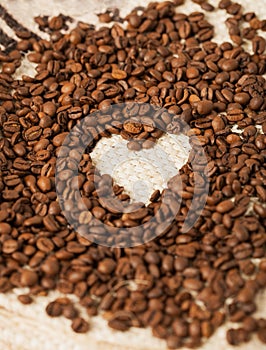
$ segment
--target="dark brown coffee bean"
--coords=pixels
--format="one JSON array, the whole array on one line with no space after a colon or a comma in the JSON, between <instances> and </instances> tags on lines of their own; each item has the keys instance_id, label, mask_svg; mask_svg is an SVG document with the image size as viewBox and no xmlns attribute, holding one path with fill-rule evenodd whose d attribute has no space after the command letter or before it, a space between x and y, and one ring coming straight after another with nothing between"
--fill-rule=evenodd
<instances>
[{"instance_id":1,"label":"dark brown coffee bean","mask_svg":"<svg viewBox=\"0 0 266 350\"><path fill-rule=\"evenodd\" d=\"M42 176L38 179L37 184L38 186L42 192L49 192L51 189L51 184L50 179L44 176Z\"/></svg>"},{"instance_id":2,"label":"dark brown coffee bean","mask_svg":"<svg viewBox=\"0 0 266 350\"><path fill-rule=\"evenodd\" d=\"M172 326L173 326L174 334L175 332L176 336L183 338L184 337L188 336L188 324L184 321L179 320L175 320Z\"/></svg>"},{"instance_id":3,"label":"dark brown coffee bean","mask_svg":"<svg viewBox=\"0 0 266 350\"><path fill-rule=\"evenodd\" d=\"M37 284L38 280L38 276L36 272L28 270L23 270L21 274L21 278L20 281L22 286L25 287L31 287Z\"/></svg>"},{"instance_id":4,"label":"dark brown coffee bean","mask_svg":"<svg viewBox=\"0 0 266 350\"><path fill-rule=\"evenodd\" d=\"M252 44L253 50L255 54L259 54L260 55L264 53L266 47L266 43L265 39L261 36L255 36L252 40Z\"/></svg>"},{"instance_id":5,"label":"dark brown coffee bean","mask_svg":"<svg viewBox=\"0 0 266 350\"><path fill-rule=\"evenodd\" d=\"M73 321L71 327L72 328L74 332L79 333L87 333L89 329L89 323L82 318L80 317L73 319Z\"/></svg>"},{"instance_id":6,"label":"dark brown coffee bean","mask_svg":"<svg viewBox=\"0 0 266 350\"><path fill-rule=\"evenodd\" d=\"M42 129L38 126L35 126L30 128L25 131L25 139L28 141L32 141L38 139L42 133Z\"/></svg>"},{"instance_id":7,"label":"dark brown coffee bean","mask_svg":"<svg viewBox=\"0 0 266 350\"><path fill-rule=\"evenodd\" d=\"M33 302L33 298L32 300L31 296L27 295L20 295L19 294L18 299L22 304L27 305L31 304Z\"/></svg>"},{"instance_id":8,"label":"dark brown coffee bean","mask_svg":"<svg viewBox=\"0 0 266 350\"><path fill-rule=\"evenodd\" d=\"M9 224L4 222L0 222L0 234L3 235L7 235L11 233L12 229L12 228ZM2 214L3 218L5 217Z\"/></svg>"},{"instance_id":9,"label":"dark brown coffee bean","mask_svg":"<svg viewBox=\"0 0 266 350\"><path fill-rule=\"evenodd\" d=\"M62 313L64 317L66 317L68 319L73 319L77 318L78 314L78 312L72 304L68 304L70 305L65 305L63 308L63 313Z\"/></svg>"},{"instance_id":10,"label":"dark brown coffee bean","mask_svg":"<svg viewBox=\"0 0 266 350\"><path fill-rule=\"evenodd\" d=\"M266 344L266 339L265 332L266 328L264 327L265 328L260 328L258 332L258 337L261 342L265 344Z\"/></svg>"},{"instance_id":11,"label":"dark brown coffee bean","mask_svg":"<svg viewBox=\"0 0 266 350\"><path fill-rule=\"evenodd\" d=\"M160 325L158 325L152 328L152 334L156 337L162 339L166 339L167 335L167 333L168 333L166 328Z\"/></svg>"},{"instance_id":12,"label":"dark brown coffee bean","mask_svg":"<svg viewBox=\"0 0 266 350\"><path fill-rule=\"evenodd\" d=\"M252 317L250 316L248 316L244 318L243 323L243 329L247 331L248 333L256 331L257 327L257 323L255 319Z\"/></svg>"},{"instance_id":13,"label":"dark brown coffee bean","mask_svg":"<svg viewBox=\"0 0 266 350\"><path fill-rule=\"evenodd\" d=\"M248 93L242 92L243 93L238 93L234 95L234 100L235 102L240 104L243 105L247 105L249 103L250 99L250 95Z\"/></svg>"},{"instance_id":14,"label":"dark brown coffee bean","mask_svg":"<svg viewBox=\"0 0 266 350\"><path fill-rule=\"evenodd\" d=\"M174 266L176 271L184 271L184 270L189 264L189 260L184 257L177 257L174 261Z\"/></svg>"},{"instance_id":15,"label":"dark brown coffee bean","mask_svg":"<svg viewBox=\"0 0 266 350\"><path fill-rule=\"evenodd\" d=\"M104 274L109 274L113 272L116 267L116 264L114 260L105 258L107 259L105 259L99 263L98 269L99 271L100 272Z\"/></svg>"},{"instance_id":16,"label":"dark brown coffee bean","mask_svg":"<svg viewBox=\"0 0 266 350\"><path fill-rule=\"evenodd\" d=\"M3 242L2 248L2 252L6 254L11 254L18 250L18 248L19 246L17 241L16 240L8 239Z\"/></svg>"},{"instance_id":17,"label":"dark brown coffee bean","mask_svg":"<svg viewBox=\"0 0 266 350\"><path fill-rule=\"evenodd\" d=\"M203 288L203 283L199 280L191 278L186 278L183 283L184 288L186 288L190 290L197 290L197 291Z\"/></svg>"},{"instance_id":18,"label":"dark brown coffee bean","mask_svg":"<svg viewBox=\"0 0 266 350\"><path fill-rule=\"evenodd\" d=\"M62 133L61 133L55 136L52 141L54 146L58 147L61 146L64 141L65 137L69 134L66 132Z\"/></svg>"},{"instance_id":19,"label":"dark brown coffee bean","mask_svg":"<svg viewBox=\"0 0 266 350\"><path fill-rule=\"evenodd\" d=\"M226 200L222 202L221 202L217 205L216 210L220 213L225 213L231 211L234 207L234 203L230 200Z\"/></svg>"},{"instance_id":20,"label":"dark brown coffee bean","mask_svg":"<svg viewBox=\"0 0 266 350\"><path fill-rule=\"evenodd\" d=\"M191 32L191 27L189 22L185 21L184 21L180 23L179 30L179 34L182 39L184 39L188 38Z\"/></svg>"},{"instance_id":21,"label":"dark brown coffee bean","mask_svg":"<svg viewBox=\"0 0 266 350\"><path fill-rule=\"evenodd\" d=\"M59 227L59 225L56 221L54 217L51 215L50 214L46 215L43 219L44 226L45 226L47 230L51 232L55 232L58 231Z\"/></svg>"},{"instance_id":22,"label":"dark brown coffee bean","mask_svg":"<svg viewBox=\"0 0 266 350\"><path fill-rule=\"evenodd\" d=\"M36 245L40 251L45 252L43 253L47 253L51 252L54 248L54 245L52 241L48 238L44 237L37 239Z\"/></svg>"},{"instance_id":23,"label":"dark brown coffee bean","mask_svg":"<svg viewBox=\"0 0 266 350\"><path fill-rule=\"evenodd\" d=\"M55 259L49 259L49 257L46 261L45 260L41 266L41 269L45 274L49 276L53 276L59 273L60 267L58 261Z\"/></svg>"},{"instance_id":24,"label":"dark brown coffee bean","mask_svg":"<svg viewBox=\"0 0 266 350\"><path fill-rule=\"evenodd\" d=\"M229 344L232 345L238 345L238 342L236 334L236 330L234 329L229 329L226 334L226 338Z\"/></svg>"},{"instance_id":25,"label":"dark brown coffee bean","mask_svg":"<svg viewBox=\"0 0 266 350\"><path fill-rule=\"evenodd\" d=\"M201 101L197 103L197 110L199 114L207 115L207 114L211 113L211 112L213 108L213 103L211 101L205 100L206 101Z\"/></svg>"},{"instance_id":26,"label":"dark brown coffee bean","mask_svg":"<svg viewBox=\"0 0 266 350\"><path fill-rule=\"evenodd\" d=\"M129 328L125 321L114 318L115 319L111 319L108 323L109 327L114 328L112 329L118 330L123 332L128 330Z\"/></svg>"},{"instance_id":27,"label":"dark brown coffee bean","mask_svg":"<svg viewBox=\"0 0 266 350\"><path fill-rule=\"evenodd\" d=\"M170 335L169 337L168 335L167 342L167 347L170 349L178 349L182 344L182 342L180 338L174 335Z\"/></svg>"},{"instance_id":28,"label":"dark brown coffee bean","mask_svg":"<svg viewBox=\"0 0 266 350\"><path fill-rule=\"evenodd\" d=\"M226 59L228 60L224 60L221 66L222 66L222 68L225 72L229 72L237 69L238 67L238 61L235 59Z\"/></svg>"},{"instance_id":29,"label":"dark brown coffee bean","mask_svg":"<svg viewBox=\"0 0 266 350\"><path fill-rule=\"evenodd\" d=\"M51 317L58 317L62 315L63 309L62 305L59 303L55 301L50 303L49 303L47 307L46 308L46 313Z\"/></svg>"}]
</instances>

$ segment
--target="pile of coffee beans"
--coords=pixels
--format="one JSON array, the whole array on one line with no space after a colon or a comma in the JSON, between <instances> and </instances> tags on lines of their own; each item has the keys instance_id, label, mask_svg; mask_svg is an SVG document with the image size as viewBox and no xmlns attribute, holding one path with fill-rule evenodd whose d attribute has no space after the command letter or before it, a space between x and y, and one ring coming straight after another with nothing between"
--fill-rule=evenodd
<instances>
[{"instance_id":1,"label":"pile of coffee beans","mask_svg":"<svg viewBox=\"0 0 266 350\"><path fill-rule=\"evenodd\" d=\"M177 11L183 0L152 3L145 8L137 8L123 19L126 27L116 23L109 27L96 28L90 24L79 22L75 29L63 34L68 18L61 15L53 18L40 17L36 19L41 29L50 34L50 40L39 39L24 32L15 49L0 54L2 69L0 78L0 292L5 293L17 287L29 287L29 293L18 297L23 304L33 303L33 296L46 295L52 290L76 295L90 317L100 313L108 319L109 326L116 330L125 331L132 327L151 327L155 337L165 339L169 349L199 346L226 321L235 322L239 326L227 332L227 341L233 345L248 341L252 333L256 333L261 341L266 343L266 320L252 317L257 308L255 297L266 285L265 233L266 215L265 165L266 145L266 82L263 76L266 72L265 40L258 31L266 31L266 21L258 18L255 13L246 13L240 4L227 0L221 0L218 6L230 15L226 22L233 43L225 42L219 45L212 40L216 29L206 20L203 12L193 12L189 16ZM55 187L55 172L57 157L65 137L85 117L98 110L107 110L111 106L122 102L143 103L165 109L169 112L147 121L146 128L137 120L122 124L117 116L111 119L109 131L102 131L99 120L92 120L89 130L95 141L84 154L79 165L79 188L88 210L79 220L85 227L92 216L112 227L135 227L149 220L161 207L162 193L155 191L148 206L143 205L139 211L122 217L101 204L93 179L98 179L105 189L111 188L118 199L128 202L129 198L109 175L100 175L92 164L89 152L100 139L117 133L129 141L129 149L149 148L162 134L159 126L173 131L186 121L206 155L208 164L204 164L205 174L201 179L203 183L209 178L210 187L206 205L198 220L188 232L182 234L181 229L191 205L197 173L191 167L191 158L178 174L183 186L181 191L175 177L169 181L168 187L182 202L173 222L163 234L148 243L132 248L110 248L95 244L77 233L68 223L60 208ZM52 317L63 316L72 320L72 330L83 334L89 330L89 321L81 317L77 307L67 296L55 300L47 306L46 313ZM24 75L16 80L13 75L25 54L31 62L37 63L35 77ZM247 53L241 44L248 40L252 41L253 53ZM196 0L204 10L213 11L213 7L206 2ZM69 175L61 171L62 188ZM109 17L101 15L102 22L109 22ZM163 215L172 209L165 207Z\"/></svg>"}]
</instances>

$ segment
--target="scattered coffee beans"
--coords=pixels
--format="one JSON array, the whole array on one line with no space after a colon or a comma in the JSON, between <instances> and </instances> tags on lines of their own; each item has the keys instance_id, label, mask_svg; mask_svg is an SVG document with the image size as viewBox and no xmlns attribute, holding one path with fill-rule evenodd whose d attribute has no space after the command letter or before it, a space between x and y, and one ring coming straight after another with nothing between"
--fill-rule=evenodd
<instances>
[{"instance_id":1,"label":"scattered coffee beans","mask_svg":"<svg viewBox=\"0 0 266 350\"><path fill-rule=\"evenodd\" d=\"M109 314L108 325L116 330L126 331L132 326L151 327L154 336L165 339L169 348L197 347L227 320L238 323L240 327L228 330L227 339L232 346L248 341L254 331L265 344L266 320L253 318L256 294L266 286L265 231L266 218L265 205L266 200L265 181L266 82L263 76L266 72L265 40L257 30L266 31L265 20L259 20L255 13L245 13L241 5L228 0L221 0L218 6L229 14L226 24L233 44L226 42L219 45L212 41L215 28L205 19L203 11L184 15L176 9L184 0L173 0L135 9L122 20L117 10L110 9L99 15L100 22L123 21L128 25L124 28L117 23L96 30L93 25L81 22L65 35L60 29L67 29L65 16L35 18L40 28L50 33L50 40L44 40L18 29L18 37L23 38L14 48L0 54L2 69L0 81L0 292L5 293L17 287L29 287L29 294L17 297L24 304L31 304L33 295L46 295L51 289L77 296L90 317L104 311ZM179 173L183 188L174 176L164 193L174 192L180 202L180 208L173 222L162 235L150 242L133 248L109 248L96 245L77 234L68 224L60 208L55 187L55 166L59 150L65 155L58 176L58 189L63 193L76 165L63 166L69 161L69 149L61 147L70 130L84 118L97 110L103 111L100 117L91 117L87 131L94 139L80 160L78 181L80 191L88 210L78 214L78 221L84 230L94 217L113 228L134 227L138 234L138 226L151 219L162 205L162 193L154 191L150 204L128 214L119 214L120 210L99 199L99 193L113 192L121 201L128 202L129 198L109 176L98 174L88 154L100 138L117 134L129 141L128 148L133 151L151 147L162 134L161 129L178 132L184 120L191 128L191 142L204 148L208 162L199 164L199 170L191 168L191 159L201 156L195 151ZM66 297L50 302L45 311L52 317L63 316L72 320L72 330L82 334L89 330L89 323L79 316L78 309ZM201 201L201 191L195 191L195 180L199 178L203 189L207 178L210 182L210 190L204 210L192 228L184 233L180 233L194 195ZM22 54L37 64L35 77L23 76L18 81L12 75L20 64ZM118 113L108 114L108 108L121 102L130 102L127 112L131 120L122 122ZM156 114L151 118L141 102L167 109L168 113ZM252 40L253 54L247 53L241 45L244 40ZM206 11L216 10L206 1L194 0ZM76 213L75 202L69 200L64 204L66 210ZM104 234L101 227L93 226L91 236ZM162 217L174 208L169 199L169 206L162 209ZM102 124L108 124L108 132L100 128ZM83 135L76 135L72 142L77 142ZM252 259L261 259L258 267ZM145 232L148 238L152 232Z\"/></svg>"}]
</instances>

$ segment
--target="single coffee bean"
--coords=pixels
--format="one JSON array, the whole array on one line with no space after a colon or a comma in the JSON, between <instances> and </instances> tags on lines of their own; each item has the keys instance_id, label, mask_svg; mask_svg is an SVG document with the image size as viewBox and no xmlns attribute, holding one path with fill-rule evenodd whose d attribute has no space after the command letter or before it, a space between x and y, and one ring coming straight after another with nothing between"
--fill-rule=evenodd
<instances>
[{"instance_id":1,"label":"single coffee bean","mask_svg":"<svg viewBox=\"0 0 266 350\"><path fill-rule=\"evenodd\" d=\"M111 274L114 270L116 266L116 264L114 260L107 258L101 261L100 262L98 268L99 272L103 273L104 274Z\"/></svg>"},{"instance_id":2,"label":"single coffee bean","mask_svg":"<svg viewBox=\"0 0 266 350\"><path fill-rule=\"evenodd\" d=\"M62 315L63 309L62 305L60 303L56 302L52 302L48 304L46 308L46 313L51 317L58 317Z\"/></svg>"},{"instance_id":3,"label":"single coffee bean","mask_svg":"<svg viewBox=\"0 0 266 350\"><path fill-rule=\"evenodd\" d=\"M8 239L3 242L2 248L2 252L6 254L11 254L18 250L19 246L17 241L16 240Z\"/></svg>"},{"instance_id":4,"label":"single coffee bean","mask_svg":"<svg viewBox=\"0 0 266 350\"><path fill-rule=\"evenodd\" d=\"M28 295L20 295L19 294L18 299L22 304L27 305L31 304L33 301L32 297Z\"/></svg>"},{"instance_id":5,"label":"single coffee bean","mask_svg":"<svg viewBox=\"0 0 266 350\"><path fill-rule=\"evenodd\" d=\"M44 192L49 192L51 189L51 184L50 179L44 176L42 176L37 180L37 184L41 191Z\"/></svg>"},{"instance_id":6,"label":"single coffee bean","mask_svg":"<svg viewBox=\"0 0 266 350\"><path fill-rule=\"evenodd\" d=\"M87 333L89 329L89 325L87 321L80 317L78 317L73 320L71 327L72 328L74 332L79 333Z\"/></svg>"},{"instance_id":7,"label":"single coffee bean","mask_svg":"<svg viewBox=\"0 0 266 350\"><path fill-rule=\"evenodd\" d=\"M78 312L72 304L70 304L63 307L63 316L69 319L73 319L77 318L78 314Z\"/></svg>"},{"instance_id":8,"label":"single coffee bean","mask_svg":"<svg viewBox=\"0 0 266 350\"><path fill-rule=\"evenodd\" d=\"M234 207L234 203L230 200L226 200L221 202L217 205L216 210L220 213L225 213L231 211Z\"/></svg>"},{"instance_id":9,"label":"single coffee bean","mask_svg":"<svg viewBox=\"0 0 266 350\"><path fill-rule=\"evenodd\" d=\"M207 114L211 113L211 112L213 108L213 103L211 101L205 100L206 101L201 101L197 103L197 110L199 114L207 115Z\"/></svg>"},{"instance_id":10,"label":"single coffee bean","mask_svg":"<svg viewBox=\"0 0 266 350\"><path fill-rule=\"evenodd\" d=\"M38 280L38 276L36 272L29 270L23 270L21 274L21 277L20 282L23 287L31 287L37 284Z\"/></svg>"},{"instance_id":11,"label":"single coffee bean","mask_svg":"<svg viewBox=\"0 0 266 350\"><path fill-rule=\"evenodd\" d=\"M11 233L12 230L12 226L11 228L10 224L4 222L0 222L0 235L7 235ZM5 216L3 215L5 214L2 214L3 220ZM8 215L7 212L6 214Z\"/></svg>"}]
</instances>

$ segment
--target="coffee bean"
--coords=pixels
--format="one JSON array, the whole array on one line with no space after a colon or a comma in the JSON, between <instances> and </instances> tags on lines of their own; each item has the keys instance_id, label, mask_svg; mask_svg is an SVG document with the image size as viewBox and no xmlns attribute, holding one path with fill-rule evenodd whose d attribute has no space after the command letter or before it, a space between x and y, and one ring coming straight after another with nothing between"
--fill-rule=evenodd
<instances>
[{"instance_id":1,"label":"coffee bean","mask_svg":"<svg viewBox=\"0 0 266 350\"><path fill-rule=\"evenodd\" d=\"M142 125L139 123L134 123L128 122L123 125L123 126L126 131L133 134L137 134L141 132L142 128Z\"/></svg>"},{"instance_id":2,"label":"coffee bean","mask_svg":"<svg viewBox=\"0 0 266 350\"><path fill-rule=\"evenodd\" d=\"M38 139L42 133L42 130L40 126L34 126L30 128L25 131L25 139L28 141L32 141Z\"/></svg>"},{"instance_id":3,"label":"coffee bean","mask_svg":"<svg viewBox=\"0 0 266 350\"><path fill-rule=\"evenodd\" d=\"M250 95L248 93L242 92L243 93L238 93L234 95L234 100L235 102L240 104L243 105L247 105L249 103L250 99Z\"/></svg>"},{"instance_id":4,"label":"coffee bean","mask_svg":"<svg viewBox=\"0 0 266 350\"><path fill-rule=\"evenodd\" d=\"M47 253L51 252L54 248L54 245L52 241L48 238L44 237L37 239L36 245L40 251L45 252L43 253Z\"/></svg>"},{"instance_id":5,"label":"coffee bean","mask_svg":"<svg viewBox=\"0 0 266 350\"><path fill-rule=\"evenodd\" d=\"M183 284L184 288L186 288L190 290L197 290L197 291L203 288L203 283L200 281L196 279L190 278L188 278L184 280Z\"/></svg>"},{"instance_id":6,"label":"coffee bean","mask_svg":"<svg viewBox=\"0 0 266 350\"><path fill-rule=\"evenodd\" d=\"M188 336L188 324L184 321L179 320L175 320L172 326L175 334L177 336L182 338Z\"/></svg>"},{"instance_id":7,"label":"coffee bean","mask_svg":"<svg viewBox=\"0 0 266 350\"><path fill-rule=\"evenodd\" d=\"M226 72L230 72L238 68L238 61L235 59L226 59L228 60L224 60L221 66L222 66L222 69Z\"/></svg>"},{"instance_id":8,"label":"coffee bean","mask_svg":"<svg viewBox=\"0 0 266 350\"><path fill-rule=\"evenodd\" d=\"M65 138L68 134L68 132L63 132L65 133L61 133L55 136L52 141L54 146L58 147L61 146Z\"/></svg>"},{"instance_id":9,"label":"coffee bean","mask_svg":"<svg viewBox=\"0 0 266 350\"><path fill-rule=\"evenodd\" d=\"M184 269L188 266L189 262L188 259L187 259L183 257L177 257L174 262L174 266L177 272L178 271L184 271Z\"/></svg>"},{"instance_id":10,"label":"coffee bean","mask_svg":"<svg viewBox=\"0 0 266 350\"><path fill-rule=\"evenodd\" d=\"M46 308L46 313L51 317L58 317L62 315L63 309L62 305L60 303L56 302L51 302L51 304L50 302Z\"/></svg>"},{"instance_id":11,"label":"coffee bean","mask_svg":"<svg viewBox=\"0 0 266 350\"><path fill-rule=\"evenodd\" d=\"M266 43L265 39L261 36L255 36L252 40L252 44L253 50L255 54L263 54L265 50L266 46Z\"/></svg>"},{"instance_id":12,"label":"coffee bean","mask_svg":"<svg viewBox=\"0 0 266 350\"><path fill-rule=\"evenodd\" d=\"M118 330L123 332L128 330L129 328L127 324L122 320L121 320L114 318L115 319L111 319L108 323L109 327L114 328L112 329Z\"/></svg>"},{"instance_id":13,"label":"coffee bean","mask_svg":"<svg viewBox=\"0 0 266 350\"><path fill-rule=\"evenodd\" d=\"M167 347L170 349L176 349L180 347L182 343L181 339L179 337L172 335L167 338Z\"/></svg>"},{"instance_id":14,"label":"coffee bean","mask_svg":"<svg viewBox=\"0 0 266 350\"><path fill-rule=\"evenodd\" d=\"M58 261L55 259L49 259L49 257L46 261L45 260L41 266L41 269L45 274L49 276L53 276L57 274L60 270L60 267Z\"/></svg>"},{"instance_id":15,"label":"coffee bean","mask_svg":"<svg viewBox=\"0 0 266 350\"><path fill-rule=\"evenodd\" d=\"M18 250L18 248L19 246L17 241L16 240L8 239L3 242L2 248L2 252L6 254L11 254Z\"/></svg>"},{"instance_id":16,"label":"coffee bean","mask_svg":"<svg viewBox=\"0 0 266 350\"><path fill-rule=\"evenodd\" d=\"M211 112L213 108L213 103L210 101L204 100L206 101L201 101L197 103L197 110L199 114L201 114L205 115L211 113Z\"/></svg>"},{"instance_id":17,"label":"coffee bean","mask_svg":"<svg viewBox=\"0 0 266 350\"><path fill-rule=\"evenodd\" d=\"M226 200L221 202L217 205L216 210L220 213L225 213L230 211L234 208L234 204L233 202L229 200Z\"/></svg>"},{"instance_id":18,"label":"coffee bean","mask_svg":"<svg viewBox=\"0 0 266 350\"><path fill-rule=\"evenodd\" d=\"M188 68L186 72L186 73L188 79L193 79L198 77L199 76L199 72L197 68L193 67L189 68Z\"/></svg>"},{"instance_id":19,"label":"coffee bean","mask_svg":"<svg viewBox=\"0 0 266 350\"><path fill-rule=\"evenodd\" d=\"M80 317L78 317L74 319L71 326L74 332L79 333L87 333L89 329L89 325L87 321Z\"/></svg>"},{"instance_id":20,"label":"coffee bean","mask_svg":"<svg viewBox=\"0 0 266 350\"><path fill-rule=\"evenodd\" d=\"M114 260L106 258L107 259L105 259L99 263L98 269L99 271L100 272L104 274L111 274L114 270L116 266L116 264Z\"/></svg>"},{"instance_id":21,"label":"coffee bean","mask_svg":"<svg viewBox=\"0 0 266 350\"><path fill-rule=\"evenodd\" d=\"M23 270L21 274L21 278L20 281L22 286L25 287L31 287L37 284L38 280L38 276L36 272L28 270Z\"/></svg>"},{"instance_id":22,"label":"coffee bean","mask_svg":"<svg viewBox=\"0 0 266 350\"><path fill-rule=\"evenodd\" d=\"M78 314L78 312L72 304L70 304L63 307L63 316L67 318L68 319L73 319L77 318Z\"/></svg>"},{"instance_id":23,"label":"coffee bean","mask_svg":"<svg viewBox=\"0 0 266 350\"><path fill-rule=\"evenodd\" d=\"M189 23L190 22L184 21L180 23L179 30L179 34L182 39L184 39L188 38L191 32L191 27Z\"/></svg>"},{"instance_id":24,"label":"coffee bean","mask_svg":"<svg viewBox=\"0 0 266 350\"><path fill-rule=\"evenodd\" d=\"M266 344L266 339L265 332L266 328L264 327L265 328L260 328L258 332L258 337L261 342L265 344Z\"/></svg>"},{"instance_id":25,"label":"coffee bean","mask_svg":"<svg viewBox=\"0 0 266 350\"><path fill-rule=\"evenodd\" d=\"M259 110L263 103L263 100L261 96L257 96L253 97L250 101L249 106L251 109L257 111L255 110Z\"/></svg>"},{"instance_id":26,"label":"coffee bean","mask_svg":"<svg viewBox=\"0 0 266 350\"><path fill-rule=\"evenodd\" d=\"M152 328L152 334L156 337L162 339L166 339L167 335L167 329L164 327L160 325L158 325Z\"/></svg>"},{"instance_id":27,"label":"coffee bean","mask_svg":"<svg viewBox=\"0 0 266 350\"><path fill-rule=\"evenodd\" d=\"M243 329L247 331L248 333L253 332L257 330L257 324L256 320L252 317L250 316L248 316L244 318L243 323Z\"/></svg>"},{"instance_id":28,"label":"coffee bean","mask_svg":"<svg viewBox=\"0 0 266 350\"><path fill-rule=\"evenodd\" d=\"M50 179L44 176L42 176L38 179L37 184L38 186L42 192L49 192L51 189L51 184Z\"/></svg>"},{"instance_id":29,"label":"coffee bean","mask_svg":"<svg viewBox=\"0 0 266 350\"><path fill-rule=\"evenodd\" d=\"M0 222L0 234L3 235L7 235L11 233L12 229L12 228L9 224L4 222ZM4 216L2 213L2 215L4 221Z\"/></svg>"},{"instance_id":30,"label":"coffee bean","mask_svg":"<svg viewBox=\"0 0 266 350\"><path fill-rule=\"evenodd\" d=\"M20 295L19 294L18 299L22 304L27 305L31 304L33 301L33 299L28 295Z\"/></svg>"}]
</instances>

